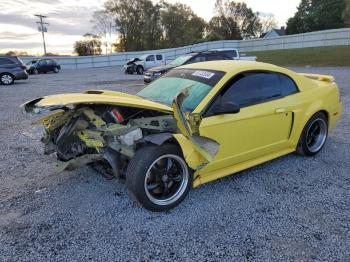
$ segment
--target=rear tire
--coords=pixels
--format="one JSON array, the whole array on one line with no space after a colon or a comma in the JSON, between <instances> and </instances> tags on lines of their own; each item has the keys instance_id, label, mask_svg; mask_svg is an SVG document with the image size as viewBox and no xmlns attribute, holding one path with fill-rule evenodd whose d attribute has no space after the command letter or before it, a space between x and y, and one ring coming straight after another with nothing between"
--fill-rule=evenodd
<instances>
[{"instance_id":1,"label":"rear tire","mask_svg":"<svg viewBox=\"0 0 350 262\"><path fill-rule=\"evenodd\" d=\"M11 74L7 73L4 73L0 75L0 83L3 85L12 85L14 82L14 78Z\"/></svg>"},{"instance_id":2,"label":"rear tire","mask_svg":"<svg viewBox=\"0 0 350 262\"><path fill-rule=\"evenodd\" d=\"M173 208L183 201L192 186L192 173L183 158L181 150L178 146L171 144L165 144L161 146L152 145L143 147L136 151L134 156L129 163L126 174L126 183L132 197L145 208L151 211L162 212Z\"/></svg>"},{"instance_id":3,"label":"rear tire","mask_svg":"<svg viewBox=\"0 0 350 262\"><path fill-rule=\"evenodd\" d=\"M301 155L310 156L315 155L320 152L324 145L327 139L328 135L328 121L326 116L323 112L319 112L314 115L311 118L306 124L304 128L300 137L296 152Z\"/></svg>"}]
</instances>

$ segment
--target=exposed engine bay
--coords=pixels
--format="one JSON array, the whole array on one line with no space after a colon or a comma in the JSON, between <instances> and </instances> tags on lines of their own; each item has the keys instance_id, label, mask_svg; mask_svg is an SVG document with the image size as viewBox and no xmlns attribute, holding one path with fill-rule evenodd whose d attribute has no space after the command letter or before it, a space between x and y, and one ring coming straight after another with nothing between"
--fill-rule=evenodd
<instances>
[{"instance_id":1,"label":"exposed engine bay","mask_svg":"<svg viewBox=\"0 0 350 262\"><path fill-rule=\"evenodd\" d=\"M123 177L129 159L133 156L135 152L142 144L149 143L160 144L172 137L171 133L175 133L177 129L176 122L173 115L145 109L123 107L121 106L97 105L80 105L70 109L66 108L60 109L52 115L39 119L36 123L42 123L45 128L45 133L42 141L45 145L45 154L49 154L56 153L59 161L59 171L69 170L94 162L101 165L106 173L113 174L118 177Z\"/></svg>"}]
</instances>

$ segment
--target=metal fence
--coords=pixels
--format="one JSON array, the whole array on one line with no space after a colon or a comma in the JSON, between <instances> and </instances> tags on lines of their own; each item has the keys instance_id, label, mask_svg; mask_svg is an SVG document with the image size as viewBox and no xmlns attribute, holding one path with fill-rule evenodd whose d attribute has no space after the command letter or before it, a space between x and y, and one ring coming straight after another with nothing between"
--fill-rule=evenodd
<instances>
[{"instance_id":1,"label":"metal fence","mask_svg":"<svg viewBox=\"0 0 350 262\"><path fill-rule=\"evenodd\" d=\"M49 57L58 61L63 69L71 69L88 68L112 66L118 66L122 65L131 58L149 53L159 53L165 55L167 62L181 55L191 52L200 51L204 51L212 49L227 48L236 48L241 52L261 51L299 48L314 47L347 45L350 46L350 28L327 30L308 33L263 39L241 40L231 40L208 42L182 47L169 49L153 50L138 52L131 52L117 53L109 55L89 56L80 57L76 56L66 57ZM34 57L23 57L22 60L27 61L34 59Z\"/></svg>"}]
</instances>

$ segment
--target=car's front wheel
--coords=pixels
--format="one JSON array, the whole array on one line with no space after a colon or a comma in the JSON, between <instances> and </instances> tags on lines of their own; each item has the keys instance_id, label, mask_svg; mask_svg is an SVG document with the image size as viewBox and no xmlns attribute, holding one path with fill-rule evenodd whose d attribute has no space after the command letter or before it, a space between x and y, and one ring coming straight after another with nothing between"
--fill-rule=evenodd
<instances>
[{"instance_id":1,"label":"car's front wheel","mask_svg":"<svg viewBox=\"0 0 350 262\"><path fill-rule=\"evenodd\" d=\"M0 77L0 83L4 85L10 85L14 83L14 78L11 74L5 73L3 74L1 74Z\"/></svg>"},{"instance_id":2,"label":"car's front wheel","mask_svg":"<svg viewBox=\"0 0 350 262\"><path fill-rule=\"evenodd\" d=\"M319 112L314 115L311 118L306 124L302 132L297 149L297 153L304 155L311 156L315 155L320 152L324 145L327 139L328 135L328 121L326 116L323 112Z\"/></svg>"},{"instance_id":3,"label":"car's front wheel","mask_svg":"<svg viewBox=\"0 0 350 262\"><path fill-rule=\"evenodd\" d=\"M54 73L58 73L59 71L58 67L54 67L53 71Z\"/></svg>"},{"instance_id":4,"label":"car's front wheel","mask_svg":"<svg viewBox=\"0 0 350 262\"><path fill-rule=\"evenodd\" d=\"M167 144L160 146L146 146L138 150L130 161L127 171L126 177L128 189L133 197L144 207L149 210L158 212L168 210L178 205L187 195L192 185L192 173L183 158L181 150L178 146L171 144Z\"/></svg>"},{"instance_id":5,"label":"car's front wheel","mask_svg":"<svg viewBox=\"0 0 350 262\"><path fill-rule=\"evenodd\" d=\"M137 65L136 71L138 75L142 75L144 72L144 68L143 67L139 65L138 67Z\"/></svg>"},{"instance_id":6,"label":"car's front wheel","mask_svg":"<svg viewBox=\"0 0 350 262\"><path fill-rule=\"evenodd\" d=\"M33 74L36 75L39 73L38 70L39 69L34 68L32 71Z\"/></svg>"}]
</instances>

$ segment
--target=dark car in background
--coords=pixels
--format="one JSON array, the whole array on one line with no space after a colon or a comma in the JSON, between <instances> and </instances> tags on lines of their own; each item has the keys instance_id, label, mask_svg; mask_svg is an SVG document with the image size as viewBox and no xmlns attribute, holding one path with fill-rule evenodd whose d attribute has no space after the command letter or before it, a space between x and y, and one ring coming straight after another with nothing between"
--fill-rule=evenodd
<instances>
[{"instance_id":1,"label":"dark car in background","mask_svg":"<svg viewBox=\"0 0 350 262\"><path fill-rule=\"evenodd\" d=\"M35 74L51 72L57 73L60 71L61 67L55 60L51 59L41 59L37 60L33 60L27 63L28 71L31 74Z\"/></svg>"},{"instance_id":2,"label":"dark car in background","mask_svg":"<svg viewBox=\"0 0 350 262\"><path fill-rule=\"evenodd\" d=\"M194 52L183 55L178 57L171 62L169 64L152 68L144 74L144 82L149 83L174 68L182 65L195 63L200 62L208 61L225 60L231 60L235 59L225 50L219 51L214 51Z\"/></svg>"},{"instance_id":3,"label":"dark car in background","mask_svg":"<svg viewBox=\"0 0 350 262\"><path fill-rule=\"evenodd\" d=\"M0 84L5 85L9 85L13 84L15 80L23 80L28 79L28 74L26 71L26 67L25 65L18 57L14 56L0 56Z\"/></svg>"}]
</instances>

